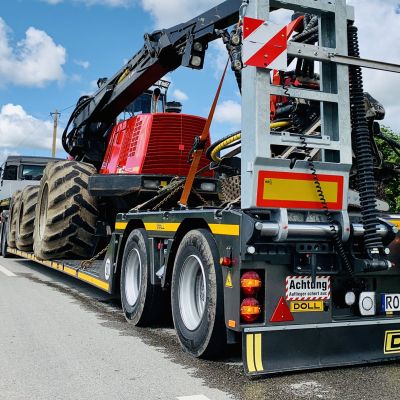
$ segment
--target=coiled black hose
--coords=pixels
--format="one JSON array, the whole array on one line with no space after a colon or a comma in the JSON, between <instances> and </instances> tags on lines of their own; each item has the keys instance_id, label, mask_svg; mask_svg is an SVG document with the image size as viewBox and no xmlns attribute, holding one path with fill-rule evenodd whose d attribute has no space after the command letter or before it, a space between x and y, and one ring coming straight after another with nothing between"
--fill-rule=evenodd
<instances>
[{"instance_id":1,"label":"coiled black hose","mask_svg":"<svg viewBox=\"0 0 400 400\"><path fill-rule=\"evenodd\" d=\"M350 78L350 91L351 113L352 132L356 155L358 188L360 196L361 210L362 218L365 231L364 240L365 247L369 255L375 258L383 253L383 245L381 237L377 234L378 217L378 213L376 205L376 190L374 174L374 161L369 132L365 107L364 98L363 80L361 67L355 66L349 66ZM348 35L349 55L355 57L360 57L358 38L358 29L354 26L348 25Z\"/></svg>"},{"instance_id":2,"label":"coiled black hose","mask_svg":"<svg viewBox=\"0 0 400 400\"><path fill-rule=\"evenodd\" d=\"M343 243L338 231L336 227L336 222L333 217L332 213L330 212L326 198L318 175L317 170L311 155L311 148L308 146L305 135L301 135L300 139L302 143L301 149L303 150L306 155L306 159L313 178L314 185L317 193L325 216L330 226L330 232L331 230L333 244L342 262L346 269L348 274L353 278L354 274L352 266L350 261L348 257Z\"/></svg>"}]
</instances>

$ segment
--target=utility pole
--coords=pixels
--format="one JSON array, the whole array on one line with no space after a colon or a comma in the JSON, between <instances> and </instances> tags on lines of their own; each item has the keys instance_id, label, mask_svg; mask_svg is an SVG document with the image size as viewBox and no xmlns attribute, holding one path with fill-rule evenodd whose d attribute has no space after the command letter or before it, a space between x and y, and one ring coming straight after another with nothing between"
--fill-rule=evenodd
<instances>
[{"instance_id":1,"label":"utility pole","mask_svg":"<svg viewBox=\"0 0 400 400\"><path fill-rule=\"evenodd\" d=\"M54 113L50 113L54 120L53 136L52 149L52 157L55 158L56 154L56 144L57 136L58 120L61 115L58 111L57 108Z\"/></svg>"}]
</instances>

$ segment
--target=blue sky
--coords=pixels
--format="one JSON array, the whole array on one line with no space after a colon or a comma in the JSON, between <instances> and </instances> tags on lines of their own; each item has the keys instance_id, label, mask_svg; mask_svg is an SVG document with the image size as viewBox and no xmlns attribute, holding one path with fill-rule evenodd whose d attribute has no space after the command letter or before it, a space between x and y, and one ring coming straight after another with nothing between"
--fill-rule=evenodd
<instances>
[{"instance_id":1,"label":"blue sky","mask_svg":"<svg viewBox=\"0 0 400 400\"><path fill-rule=\"evenodd\" d=\"M50 154L52 122L50 112L57 108L62 111L61 126L67 122L72 106L82 94L92 93L98 78L114 74L143 44L143 34L159 27L167 27L190 18L221 1L215 0L2 0L0 11L0 160L8 154ZM365 57L400 63L400 33L398 29L400 17L397 13L400 2L393 0L349 0L351 4L356 5L359 18L361 48ZM200 72L182 68L168 76L172 81L170 99L182 100L185 112L206 116L217 86L222 66L226 57L221 46L214 43L206 58L206 68ZM366 72L367 89L388 107L387 124L400 131L400 122L397 118L400 112L400 101L396 87L400 88L400 79L393 75ZM224 87L212 132L214 139L231 132L240 126L240 101L234 77L230 73ZM382 33L383 23L386 29Z\"/></svg>"}]
</instances>

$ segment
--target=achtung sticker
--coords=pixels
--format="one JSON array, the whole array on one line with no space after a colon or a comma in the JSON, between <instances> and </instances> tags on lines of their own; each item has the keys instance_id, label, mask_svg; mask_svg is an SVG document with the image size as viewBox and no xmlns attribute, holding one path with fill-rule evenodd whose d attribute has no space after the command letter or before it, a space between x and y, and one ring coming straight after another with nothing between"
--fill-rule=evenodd
<instances>
[{"instance_id":1,"label":"achtung sticker","mask_svg":"<svg viewBox=\"0 0 400 400\"><path fill-rule=\"evenodd\" d=\"M324 310L324 305L323 301L292 301L290 304L290 311L294 313L299 312L323 312Z\"/></svg>"},{"instance_id":2,"label":"achtung sticker","mask_svg":"<svg viewBox=\"0 0 400 400\"><path fill-rule=\"evenodd\" d=\"M233 286L231 274L232 273L228 272L225 284L225 287L232 288Z\"/></svg>"},{"instance_id":3,"label":"achtung sticker","mask_svg":"<svg viewBox=\"0 0 400 400\"><path fill-rule=\"evenodd\" d=\"M397 331L386 331L385 333L384 354L400 354L400 330L395 330Z\"/></svg>"},{"instance_id":4,"label":"achtung sticker","mask_svg":"<svg viewBox=\"0 0 400 400\"><path fill-rule=\"evenodd\" d=\"M331 296L330 276L317 276L314 281L313 278L309 276L288 276L286 279L286 300L293 301L300 301L323 300L329 300Z\"/></svg>"}]
</instances>

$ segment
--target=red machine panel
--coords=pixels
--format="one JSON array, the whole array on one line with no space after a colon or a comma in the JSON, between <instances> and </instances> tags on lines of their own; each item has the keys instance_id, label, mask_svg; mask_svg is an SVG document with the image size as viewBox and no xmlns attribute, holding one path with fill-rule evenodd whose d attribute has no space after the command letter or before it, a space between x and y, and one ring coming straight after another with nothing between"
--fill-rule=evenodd
<instances>
[{"instance_id":1,"label":"red machine panel","mask_svg":"<svg viewBox=\"0 0 400 400\"><path fill-rule=\"evenodd\" d=\"M200 136L204 127L206 120L196 116L168 113L158 114L142 114L120 123L115 126L110 138L106 155L100 173L105 174L142 174L173 175L186 176L191 165L187 162L188 155L192 147L195 136ZM203 156L200 166L202 168L210 162ZM206 176L211 176L212 172L207 172ZM209 141L206 146L210 145Z\"/></svg>"}]
</instances>

